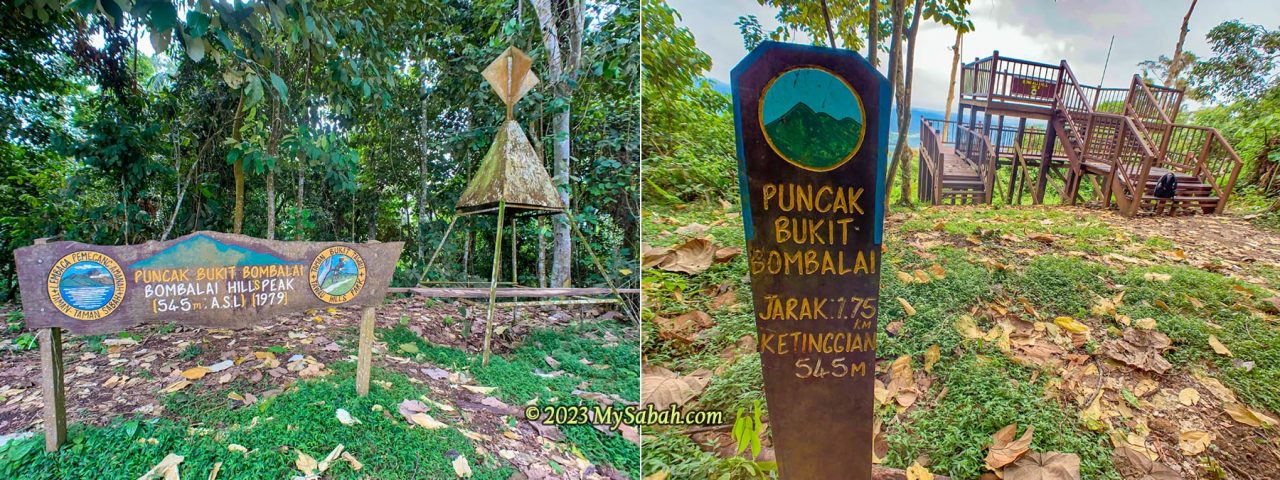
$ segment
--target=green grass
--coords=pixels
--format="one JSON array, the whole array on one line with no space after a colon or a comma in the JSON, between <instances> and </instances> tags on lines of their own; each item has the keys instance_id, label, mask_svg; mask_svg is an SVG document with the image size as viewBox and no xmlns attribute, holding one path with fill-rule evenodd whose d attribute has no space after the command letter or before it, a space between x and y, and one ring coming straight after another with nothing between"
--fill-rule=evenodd
<instances>
[{"instance_id":1,"label":"green grass","mask_svg":"<svg viewBox=\"0 0 1280 480\"><path fill-rule=\"evenodd\" d=\"M1280 412L1280 332L1273 317L1260 317L1258 298L1269 296L1256 287L1218 273L1175 263L1155 251L1175 248L1167 239L1130 234L1103 221L1054 207L994 207L897 210L900 223L886 229L886 249L882 276L877 356L883 361L909 354L918 370L923 353L934 344L944 353L934 368L934 385L905 415L883 414L891 451L884 463L902 469L924 454L931 459L931 472L972 479L984 472L983 461L992 434L1012 422L1036 426L1032 450L1076 453L1082 460L1082 478L1119 479L1111 460L1112 448L1106 435L1088 430L1078 420L1079 407L1062 403L1044 390L1059 372L1044 369L1032 383L1033 368L1018 365L990 344L961 338L954 328L956 318L995 299L1025 298L1045 321L1064 314L1094 325L1094 341L1084 347L1091 352L1115 333L1103 327L1117 324L1111 318L1099 318L1089 311L1099 298L1127 292L1118 311L1135 319L1151 317L1175 345L1164 354L1175 366L1167 375L1184 375L1200 370L1225 382L1249 405ZM677 315L697 308L711 314L717 325L702 332L693 346L660 339L652 325L644 325L644 351L647 362L681 371L721 368L697 400L699 407L734 411L760 397L763 384L757 355L742 356L725 367L719 353L743 334L754 334L745 262L740 258L693 276L646 269L646 318ZM666 470L675 478L748 478L742 459L717 457L675 429L646 430L644 473ZM679 208L665 206L645 212L646 243L663 247L684 241L680 235L656 235L694 222L709 225L727 217L720 205L702 201ZM706 305L711 296L702 293L725 283L738 289L739 309L710 310ZM730 218L706 232L720 245L741 246L741 218ZM947 277L921 284L899 282L895 273L926 269L935 263L944 268ZM1235 353L1235 359L1256 362L1251 372L1236 366L1230 358L1215 354L1206 341L1213 333ZM1280 282L1280 269L1252 264L1246 274ZM1100 262L1110 253L1152 261L1160 266L1140 266L1122 261ZM1145 280L1147 272L1170 274L1169 283ZM883 329L892 322L902 322L900 333L890 337ZM1029 237L1043 232L1054 236L1048 246ZM907 316L896 298L905 298L917 312ZM1002 262L1010 268L993 271L986 260ZM913 235L923 235L932 244L919 244ZM1204 306L1196 307L1185 295L1194 295ZM1170 312L1155 306L1157 299L1170 307ZM978 315L982 330L992 326ZM948 393L934 404L943 387Z\"/></svg>"},{"instance_id":2,"label":"green grass","mask_svg":"<svg viewBox=\"0 0 1280 480\"><path fill-rule=\"evenodd\" d=\"M932 463L931 472L958 478L976 478L985 470L984 458L993 433L1012 423L1019 423L1019 436L1027 424L1035 427L1031 450L1041 452L1054 451L1075 453L1081 457L1081 478L1098 479L1119 479L1110 462L1111 451L1104 436L1084 430L1072 412L1045 398L1043 377L1035 382L1028 382L1030 371L1013 363L997 352L986 352L980 355L970 353L945 359L934 366L940 384L934 384L932 397L945 386L948 392L939 404L931 408L917 408L908 412L901 428L891 428L886 436L891 448L885 462L891 465L906 466L922 455L928 455Z\"/></svg>"},{"instance_id":3,"label":"green grass","mask_svg":"<svg viewBox=\"0 0 1280 480\"><path fill-rule=\"evenodd\" d=\"M492 395L508 404L519 405L537 398L538 404L576 405L593 403L573 395L575 388L607 394L614 393L629 401L639 401L639 351L635 344L623 339L614 347L601 346L604 331L614 330L615 321L589 323L564 329L535 331L514 351L504 355L491 357L488 367L480 367L480 356L427 343L403 326L379 331L379 336L393 348L406 343L414 343L420 351L413 358L455 371L468 371L478 385L498 388ZM639 447L617 435L605 434L589 426L561 426L567 439L591 462L611 465L637 478L640 468ZM545 372L552 370L543 359L548 354L560 362L559 369L571 374L550 378L534 375L535 368ZM579 359L587 359L595 366L583 364ZM584 381L587 388L580 388Z\"/></svg>"},{"instance_id":4,"label":"green grass","mask_svg":"<svg viewBox=\"0 0 1280 480\"><path fill-rule=\"evenodd\" d=\"M430 392L402 374L379 368L373 370L373 380L390 382L390 389L375 383L366 398L355 396L353 362L338 362L329 366L335 373L325 378L301 381L278 396L244 408L225 396L231 392L257 392L274 387L268 377L254 386L239 380L215 389L197 384L163 398L167 413L160 419L117 419L111 427L71 426L68 443L56 455L43 453L43 436L13 442L0 449L0 478L135 478L171 452L186 456L181 469L184 477L205 478L215 462L223 462L221 478L289 478L299 473L294 466L298 448L319 460L339 443L366 466L357 474L342 461L331 469L325 478L371 478L388 479L455 478L448 453L459 452L467 456L477 479L505 480L516 470L495 454L478 457L473 444L456 429L425 430L411 427L395 413L399 403ZM480 355L426 343L403 326L377 332L394 349L405 343L415 344L421 351L415 359L449 369L469 371L479 385L499 387L492 395L515 406L537 398L541 404L589 404L571 393L584 380L590 392L615 393L631 401L639 401L638 348L624 339L615 346L602 348L600 337L608 330L621 337L615 322L604 321L562 330L535 330L513 353L493 356L488 367L480 367ZM610 465L635 477L639 477L639 448L617 435L604 434L587 425L562 427L567 441L593 463ZM550 370L542 359L546 354L561 360L561 369L573 374L548 379L533 375L534 368ZM336 408L345 408L364 423L343 427L335 418ZM250 449L248 457L226 451L231 442ZM390 420L371 408L378 404L392 414ZM597 369L579 362L582 358L609 368ZM447 422L451 416L439 412L436 418ZM157 443L138 442L153 437Z\"/></svg>"},{"instance_id":5,"label":"green grass","mask_svg":"<svg viewBox=\"0 0 1280 480\"><path fill-rule=\"evenodd\" d=\"M231 408L233 402L225 397L226 391L207 390L195 395L174 394L168 398L169 418L119 420L110 427L71 426L67 443L58 453L43 452L43 435L10 443L0 450L0 472L7 478L135 478L172 452L186 457L179 469L185 477L205 478L216 462L223 462L220 478L289 478L300 473L294 466L298 449L320 460L340 443L365 466L357 473L342 461L330 469L325 478L371 478L390 479L451 478L454 472L446 453L451 450L467 455L477 478L503 480L515 471L498 457L478 458L470 441L454 428L431 430L410 427L398 415L388 419L370 409L377 403L393 413L401 401L424 393L403 375L375 368L372 378L393 383L391 390L375 386L366 398L357 397L354 390L354 367L349 361L333 365L334 377L301 382L282 395L249 407ZM335 418L336 408L345 408L364 423L343 427ZM247 456L226 450L233 442L251 450ZM256 416L257 425L249 427Z\"/></svg>"}]
</instances>

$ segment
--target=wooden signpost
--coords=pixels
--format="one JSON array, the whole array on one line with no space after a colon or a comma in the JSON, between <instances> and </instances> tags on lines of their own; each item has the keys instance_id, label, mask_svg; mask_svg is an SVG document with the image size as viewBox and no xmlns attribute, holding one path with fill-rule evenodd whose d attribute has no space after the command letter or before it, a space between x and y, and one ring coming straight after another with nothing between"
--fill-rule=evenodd
<instances>
[{"instance_id":1,"label":"wooden signpost","mask_svg":"<svg viewBox=\"0 0 1280 480\"><path fill-rule=\"evenodd\" d=\"M102 246L71 242L38 243L14 251L27 329L39 330L45 402L46 450L56 450L65 437L66 426L62 377L61 330L79 334L103 334L121 331L143 323L168 323L217 328L241 328L272 319L277 315L334 306L362 306L356 389L362 397L368 390L374 310L384 299L404 243L349 244L332 242L282 242L214 232L197 232L174 240L127 246Z\"/></svg>"},{"instance_id":2,"label":"wooden signpost","mask_svg":"<svg viewBox=\"0 0 1280 480\"><path fill-rule=\"evenodd\" d=\"M876 322L879 304L880 250L883 215L883 194L891 93L888 81L855 52L764 41L732 70L732 83L739 161L739 183L764 383L781 479L871 479Z\"/></svg>"}]
</instances>

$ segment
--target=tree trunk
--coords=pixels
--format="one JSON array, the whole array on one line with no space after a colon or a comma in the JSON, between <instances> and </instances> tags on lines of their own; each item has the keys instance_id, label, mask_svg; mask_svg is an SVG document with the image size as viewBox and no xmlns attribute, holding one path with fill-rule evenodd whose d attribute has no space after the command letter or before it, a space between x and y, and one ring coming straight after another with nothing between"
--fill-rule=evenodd
<instances>
[{"instance_id":1,"label":"tree trunk","mask_svg":"<svg viewBox=\"0 0 1280 480\"><path fill-rule=\"evenodd\" d=\"M235 183L235 200L233 214L233 233L238 234L242 233L243 212L244 200L244 192L245 174L243 166L243 159L237 158L234 163L233 168Z\"/></svg>"},{"instance_id":2,"label":"tree trunk","mask_svg":"<svg viewBox=\"0 0 1280 480\"><path fill-rule=\"evenodd\" d=\"M823 17L828 37L829 45L832 48L837 48L835 40L835 36L830 17L828 6L826 0L820 0Z\"/></svg>"},{"instance_id":3,"label":"tree trunk","mask_svg":"<svg viewBox=\"0 0 1280 480\"><path fill-rule=\"evenodd\" d=\"M953 50L953 57L949 79L949 86L945 109L945 113L944 120L951 121L952 107L957 79L956 77L961 53L961 45L963 34L963 30L957 29L955 43L952 48ZM947 140L950 129L944 123L941 139L944 144Z\"/></svg>"},{"instance_id":4,"label":"tree trunk","mask_svg":"<svg viewBox=\"0 0 1280 480\"><path fill-rule=\"evenodd\" d=\"M899 204L909 206L913 203L911 197L911 152L906 143L907 135L912 121L911 106L911 99L913 80L914 55L916 47L916 40L921 17L923 0L916 0L913 11L912 22L906 36L907 46L905 66L905 76L899 96L900 100L898 109L899 119L898 140L894 151L900 159L901 179L901 196L899 200Z\"/></svg>"},{"instance_id":5,"label":"tree trunk","mask_svg":"<svg viewBox=\"0 0 1280 480\"><path fill-rule=\"evenodd\" d=\"M233 170L235 186L235 198L233 210L233 233L240 234L242 229L244 192L244 178L243 159L242 156L236 159L233 164ZM243 95L241 95L236 109L235 119L233 126L232 138L235 143L239 143L241 136L240 130L242 118Z\"/></svg>"},{"instance_id":6,"label":"tree trunk","mask_svg":"<svg viewBox=\"0 0 1280 480\"><path fill-rule=\"evenodd\" d=\"M467 221L470 228L467 229L467 234L464 242L463 263L463 276L464 280L469 278L469 269L471 262L472 252L476 236L474 229L475 225L475 221L472 221L470 216Z\"/></svg>"},{"instance_id":7,"label":"tree trunk","mask_svg":"<svg viewBox=\"0 0 1280 480\"><path fill-rule=\"evenodd\" d=\"M273 170L268 170L266 174L266 202L267 212L266 239L271 240L275 240L276 218L276 196Z\"/></svg>"},{"instance_id":8,"label":"tree trunk","mask_svg":"<svg viewBox=\"0 0 1280 480\"><path fill-rule=\"evenodd\" d=\"M304 152L299 160L299 169L297 183L297 193L295 205L296 211L295 225L296 229L294 236L295 240L301 240L304 236L303 214L304 206L305 182L307 170L307 161Z\"/></svg>"},{"instance_id":9,"label":"tree trunk","mask_svg":"<svg viewBox=\"0 0 1280 480\"><path fill-rule=\"evenodd\" d=\"M567 18L561 18L554 9L553 0L528 0L536 11L548 60L548 80L555 96L564 102L562 110L555 112L552 120L554 181L566 208L571 206L569 191L570 163L570 108L572 97L571 85L576 79L576 72L581 53L584 13L582 0L570 1L565 11ZM551 284L558 287L571 284L572 247L570 226L565 215L556 215L554 221ZM562 32L567 40L563 46L560 41Z\"/></svg>"},{"instance_id":10,"label":"tree trunk","mask_svg":"<svg viewBox=\"0 0 1280 480\"><path fill-rule=\"evenodd\" d=\"M901 44L904 31L905 11L905 0L891 0L891 18L893 27L891 38L889 68L890 79L894 94L899 106L899 118L901 114L901 107L902 59ZM896 146L893 153L889 158L890 163L888 167L884 196L886 205L891 192L899 161L899 152Z\"/></svg>"},{"instance_id":11,"label":"tree trunk","mask_svg":"<svg viewBox=\"0 0 1280 480\"><path fill-rule=\"evenodd\" d=\"M1164 86L1173 86L1178 75L1184 66L1182 61L1184 41L1189 30L1188 25L1194 9L1198 0L1192 0L1189 8L1184 18L1180 29L1179 38L1176 44L1174 54L1170 61L1170 63L1166 77L1164 81Z\"/></svg>"},{"instance_id":12,"label":"tree trunk","mask_svg":"<svg viewBox=\"0 0 1280 480\"><path fill-rule=\"evenodd\" d=\"M546 244L544 232L546 222L544 217L539 217L537 227L538 250L537 251L537 272L539 288L547 288L546 249Z\"/></svg>"},{"instance_id":13,"label":"tree trunk","mask_svg":"<svg viewBox=\"0 0 1280 480\"><path fill-rule=\"evenodd\" d=\"M870 0L868 4L869 13L868 34L868 60L873 68L878 68L878 52L879 28L878 6L879 0Z\"/></svg>"},{"instance_id":14,"label":"tree trunk","mask_svg":"<svg viewBox=\"0 0 1280 480\"><path fill-rule=\"evenodd\" d=\"M427 220L426 209L426 199L429 191L428 170L430 150L428 137L430 130L428 119L429 95L423 95L420 105L420 113L418 131L419 136L418 140L420 152L419 173L419 190L416 200L417 224L416 239L419 261L424 260L426 239L425 234L425 224ZM426 62L422 61L420 70L426 72ZM444 241L448 239L440 239Z\"/></svg>"}]
</instances>

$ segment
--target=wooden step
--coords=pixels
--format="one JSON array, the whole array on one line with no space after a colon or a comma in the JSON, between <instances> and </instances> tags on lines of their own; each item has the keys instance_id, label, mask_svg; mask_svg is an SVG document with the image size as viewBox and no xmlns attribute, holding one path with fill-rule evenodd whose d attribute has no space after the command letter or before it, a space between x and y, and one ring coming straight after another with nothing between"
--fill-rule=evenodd
<instances>
[{"instance_id":1,"label":"wooden step","mask_svg":"<svg viewBox=\"0 0 1280 480\"><path fill-rule=\"evenodd\" d=\"M1189 203L1212 203L1216 204L1219 201L1219 197L1215 196L1175 196L1171 198L1158 198L1152 195L1143 195L1143 202L1155 202L1159 201Z\"/></svg>"}]
</instances>

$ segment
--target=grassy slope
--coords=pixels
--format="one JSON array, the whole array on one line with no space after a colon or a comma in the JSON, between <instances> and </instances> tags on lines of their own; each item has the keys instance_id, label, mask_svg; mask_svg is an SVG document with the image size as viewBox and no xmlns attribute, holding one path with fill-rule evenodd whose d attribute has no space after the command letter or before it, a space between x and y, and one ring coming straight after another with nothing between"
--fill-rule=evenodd
<instances>
[{"instance_id":1,"label":"grassy slope","mask_svg":"<svg viewBox=\"0 0 1280 480\"><path fill-rule=\"evenodd\" d=\"M1124 237L1103 222L1054 208L986 209L928 209L906 215L887 228L878 355L883 360L911 354L918 369L925 349L938 344L944 355L934 368L933 389L903 415L881 406L890 449L885 464L902 468L924 454L932 460L931 471L959 478L976 478L983 470L983 458L991 433L1012 422L1036 426L1033 450L1079 453L1084 478L1119 478L1111 461L1111 446L1105 434L1089 431L1077 418L1078 407L1062 403L1047 394L1055 373L1017 365L992 345L976 340L963 340L952 326L959 316L998 297L1025 296L1046 319L1065 314L1085 321L1097 296L1111 296L1121 284L1128 292L1120 312L1134 318L1152 317L1175 344L1166 355L1175 366L1173 376L1203 369L1222 380L1250 405L1280 412L1280 333L1273 323L1260 322L1251 304L1260 289L1240 281L1169 261L1155 252L1170 246L1160 239L1136 240ZM646 269L646 315L672 316L697 308L712 313L717 325L704 332L696 344L686 347L659 339L652 327L646 324L643 344L646 361L682 371L723 366L719 353L743 334L754 335L745 261L743 256L693 277ZM645 443L645 474L666 470L676 478L695 478L742 471L740 459L723 459L706 452L677 430L659 430ZM660 234L694 222L713 226L708 231L718 244L742 246L741 218L703 202L682 208L648 208L643 218L646 243L659 246L680 242L681 236ZM733 411L759 397L762 382L757 355L742 355L715 377L699 399L699 406ZM714 311L708 308L709 296L696 293L726 282L738 288L738 308ZM946 278L925 284L902 284L894 273L927 267L935 262L946 269ZM1206 340L1213 332L1239 357L1257 362L1251 373L1232 366L1230 359L1214 354ZM1107 267L1076 252L1098 255L1113 252L1154 262L1158 265ZM951 240L911 247L903 241L909 234L937 230ZM1058 237L1048 255L1026 236L1042 232ZM1083 348L1091 349L1120 331L1103 327L1093 318L1094 342ZM1144 281L1146 272L1169 273L1173 278L1168 284ZM901 335L889 336L882 330L893 320L904 322ZM895 297L908 298L918 314L907 317ZM1254 274L1273 279L1280 273L1260 266ZM990 259L1011 266L1007 271L984 266ZM1002 235L1017 236L1019 245L1001 245ZM1195 295L1207 308L1195 308L1185 294ZM1167 311L1152 306L1157 299L1171 307ZM954 240L968 237L983 247ZM992 324L979 322L984 331ZM1222 327L1214 330L1206 320Z\"/></svg>"},{"instance_id":2,"label":"grassy slope","mask_svg":"<svg viewBox=\"0 0 1280 480\"><path fill-rule=\"evenodd\" d=\"M58 454L43 453L43 435L0 446L0 478L135 478L171 452L187 457L180 467L185 476L205 478L216 462L222 462L220 478L288 478L299 473L294 466L298 448L319 460L339 443L365 465L358 473L341 461L325 477L392 479L452 478L454 474L446 452L466 454L477 479L507 479L516 470L493 453L478 458L474 444L454 428L435 430L412 428L394 412L401 401L431 393L399 372L374 368L373 379L391 383L391 389L375 386L364 399L354 395L354 363L342 362L329 366L336 373L320 379L301 381L279 396L241 409L225 396L241 384L179 392L165 397L166 417L159 419L118 419L112 428L71 426L68 442ZM605 321L563 331L539 331L513 353L492 358L489 367L480 368L478 355L426 343L403 327L378 331L380 339L394 346L415 342L421 351L414 359L457 371L468 370L480 385L498 387L493 395L515 406L534 399L571 404L587 402L571 395L576 383L587 380L593 391L616 393L628 400L638 401L638 349L624 341L613 347L602 347L581 334L617 328L615 322ZM639 470L639 448L617 435L607 435L585 426L562 428L571 446L595 464L608 464L637 477ZM546 354L561 359L565 370L580 376L571 381L567 376L545 379L531 374ZM346 428L336 421L335 409L345 408L364 423ZM248 455L229 453L226 446L234 442L251 450ZM611 368L593 369L578 362L581 357ZM390 419L371 410L377 404L392 414Z\"/></svg>"}]
</instances>

